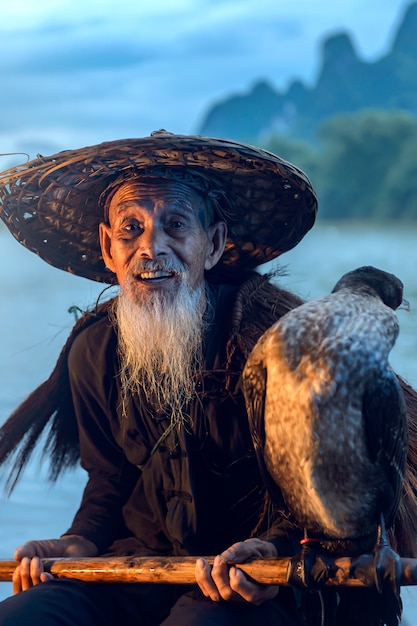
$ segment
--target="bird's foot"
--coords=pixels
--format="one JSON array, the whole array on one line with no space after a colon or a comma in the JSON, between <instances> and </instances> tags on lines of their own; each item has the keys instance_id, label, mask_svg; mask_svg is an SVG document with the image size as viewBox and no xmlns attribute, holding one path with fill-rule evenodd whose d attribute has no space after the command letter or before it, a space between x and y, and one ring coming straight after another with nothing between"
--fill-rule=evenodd
<instances>
[{"instance_id":1,"label":"bird's foot","mask_svg":"<svg viewBox=\"0 0 417 626\"><path fill-rule=\"evenodd\" d=\"M385 522L382 514L378 528L377 538L371 559L366 555L359 557L352 565L351 571L354 577L358 578L364 582L369 586L375 587L379 593L383 593L387 590L393 592L395 597L399 599L402 570L400 557L391 547L389 543L385 527Z\"/></svg>"},{"instance_id":2,"label":"bird's foot","mask_svg":"<svg viewBox=\"0 0 417 626\"><path fill-rule=\"evenodd\" d=\"M350 571L350 576L360 580L368 587L372 588L377 591L374 598L373 603L375 614L379 616L379 621L374 623L385 624L389 626L397 626L400 624L402 612L402 602L400 594L401 572L401 560L398 554L388 545L378 543L374 549L373 554L364 555L357 558L352 564Z\"/></svg>"},{"instance_id":3,"label":"bird's foot","mask_svg":"<svg viewBox=\"0 0 417 626\"><path fill-rule=\"evenodd\" d=\"M382 541L377 543L373 550L373 554L360 556L352 563L351 570L351 576L362 581L366 586L376 588L379 593L383 593L389 590L394 593L395 598L399 596L402 570L400 557L391 547L388 542Z\"/></svg>"},{"instance_id":4,"label":"bird's foot","mask_svg":"<svg viewBox=\"0 0 417 626\"><path fill-rule=\"evenodd\" d=\"M332 569L334 569L334 559L321 549L319 543L313 545L312 540L307 540L307 543L302 543L302 547L300 553L294 555L291 559L287 577L288 584L294 587L315 592L323 588L329 578L332 574Z\"/></svg>"}]
</instances>

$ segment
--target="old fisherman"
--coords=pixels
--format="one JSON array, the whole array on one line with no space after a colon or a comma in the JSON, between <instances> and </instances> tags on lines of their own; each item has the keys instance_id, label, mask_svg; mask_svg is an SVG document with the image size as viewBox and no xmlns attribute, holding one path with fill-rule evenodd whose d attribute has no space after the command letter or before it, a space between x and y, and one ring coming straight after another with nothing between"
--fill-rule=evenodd
<instances>
[{"instance_id":1,"label":"old fisherman","mask_svg":"<svg viewBox=\"0 0 417 626\"><path fill-rule=\"evenodd\" d=\"M254 269L296 246L313 225L318 202L309 180L300 170L275 155L247 145L219 139L176 135L160 130L149 137L116 141L39 158L0 175L0 215L15 238L50 264L88 279L120 285L117 297L100 303L77 322L49 379L23 402L0 430L0 463L16 451L15 477L24 464L39 434L47 429L53 477L79 460L89 476L78 511L68 529L57 539L29 541L16 549L17 567L13 579L14 595L0 603L1 626L53 625L72 626L112 626L120 624L144 626L291 626L320 623L322 598L281 587L257 584L232 565L257 557L286 556L298 551L301 534L284 507L265 510L265 490L253 448L240 382L241 371L256 341L277 319L301 302L298 297L276 286ZM94 557L98 555L195 556L195 585L114 583L104 584L54 578L42 569L41 557ZM399 544L410 553L416 547L406 517L416 504L405 501L396 528ZM409 390L405 397L415 417L417 404L415 393ZM354 610L353 602L345 602L345 611ZM216 554L213 566L205 558Z\"/></svg>"}]
</instances>

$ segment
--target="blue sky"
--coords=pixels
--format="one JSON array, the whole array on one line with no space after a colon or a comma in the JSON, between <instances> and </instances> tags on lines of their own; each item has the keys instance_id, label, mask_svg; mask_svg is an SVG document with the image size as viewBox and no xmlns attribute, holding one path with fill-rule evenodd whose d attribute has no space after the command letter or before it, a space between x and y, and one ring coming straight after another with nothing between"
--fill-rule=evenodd
<instances>
[{"instance_id":1,"label":"blue sky","mask_svg":"<svg viewBox=\"0 0 417 626\"><path fill-rule=\"evenodd\" d=\"M296 78L309 83L314 82L320 63L321 40L335 32L346 31L350 33L358 53L363 59L374 60L385 53L409 0L221 0L12 0L3 6L0 33L3 53L0 57L1 96L0 101L0 152L23 150L32 156L128 136L143 136L160 127L179 133L195 133L210 105L231 95L248 91L257 80L266 79L279 90Z\"/></svg>"}]
</instances>

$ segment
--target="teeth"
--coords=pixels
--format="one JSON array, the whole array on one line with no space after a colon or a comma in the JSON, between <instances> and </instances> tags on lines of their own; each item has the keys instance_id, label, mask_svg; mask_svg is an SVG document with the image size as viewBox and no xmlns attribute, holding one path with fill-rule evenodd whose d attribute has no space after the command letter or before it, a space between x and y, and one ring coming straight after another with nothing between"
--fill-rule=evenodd
<instances>
[{"instance_id":1,"label":"teeth","mask_svg":"<svg viewBox=\"0 0 417 626\"><path fill-rule=\"evenodd\" d=\"M148 279L165 278L170 276L170 273L162 271L150 271L146 272L143 272L140 274L140 278L146 280Z\"/></svg>"}]
</instances>

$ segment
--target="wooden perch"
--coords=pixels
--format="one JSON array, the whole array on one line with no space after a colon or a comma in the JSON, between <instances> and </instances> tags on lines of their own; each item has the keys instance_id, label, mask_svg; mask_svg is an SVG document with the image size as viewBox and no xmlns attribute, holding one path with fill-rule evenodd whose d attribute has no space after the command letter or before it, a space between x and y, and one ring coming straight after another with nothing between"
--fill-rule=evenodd
<instances>
[{"instance_id":1,"label":"wooden perch","mask_svg":"<svg viewBox=\"0 0 417 626\"><path fill-rule=\"evenodd\" d=\"M194 570L197 557L123 557L91 558L68 558L42 559L45 570L60 578L73 578L89 582L126 582L151 583L195 584ZM289 572L294 563L289 557L280 557L276 558L257 559L247 563L235 565L249 577L260 584L277 585L288 585ZM355 560L346 556L333 561L330 576L326 584L333 586L365 586L362 581L352 576L350 569ZM417 585L417 559L401 559L402 569L401 586ZM18 562L11 560L0 560L0 582L12 581L12 574ZM211 564L214 557L206 557ZM373 556L368 556L371 564Z\"/></svg>"}]
</instances>

